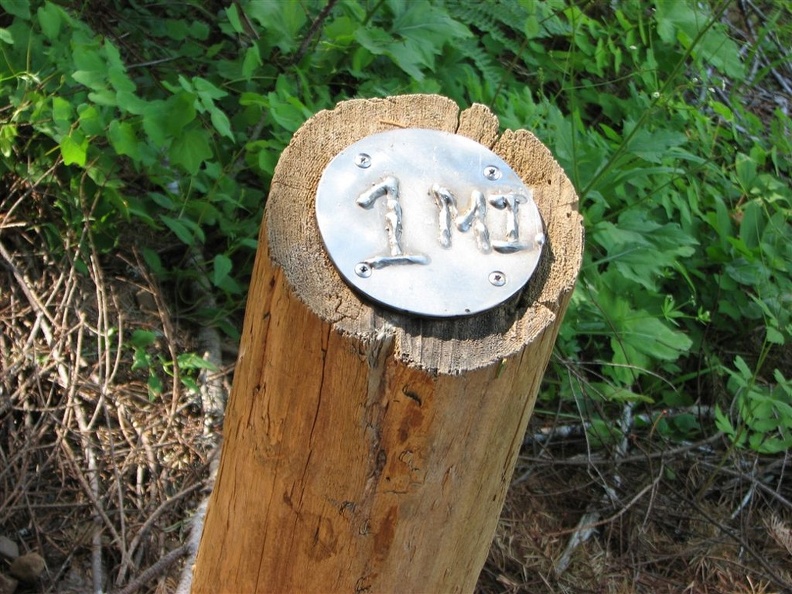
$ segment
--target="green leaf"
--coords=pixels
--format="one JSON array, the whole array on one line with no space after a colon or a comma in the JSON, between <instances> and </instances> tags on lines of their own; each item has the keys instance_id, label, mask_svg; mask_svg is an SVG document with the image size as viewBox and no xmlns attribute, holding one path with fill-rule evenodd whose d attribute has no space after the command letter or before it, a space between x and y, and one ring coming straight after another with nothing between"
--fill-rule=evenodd
<instances>
[{"instance_id":1,"label":"green leaf","mask_svg":"<svg viewBox=\"0 0 792 594\"><path fill-rule=\"evenodd\" d=\"M160 378L152 371L148 378L147 385L149 393L149 398L153 400L153 399L162 394L163 388L163 384Z\"/></svg>"},{"instance_id":2,"label":"green leaf","mask_svg":"<svg viewBox=\"0 0 792 594\"><path fill-rule=\"evenodd\" d=\"M215 286L220 286L222 283L228 276L232 269L233 265L231 259L227 256L223 254L217 254L213 261L213 276L212 281Z\"/></svg>"},{"instance_id":3,"label":"green leaf","mask_svg":"<svg viewBox=\"0 0 792 594\"><path fill-rule=\"evenodd\" d=\"M149 103L144 109L142 122L143 128L151 142L157 147L165 147L169 139L165 129L167 124L167 111L164 100L156 100Z\"/></svg>"},{"instance_id":4,"label":"green leaf","mask_svg":"<svg viewBox=\"0 0 792 594\"><path fill-rule=\"evenodd\" d=\"M742 217L739 234L741 239L747 248L752 249L759 247L760 243L760 239L764 230L766 221L765 220L763 207L759 201L752 201L746 205L742 212Z\"/></svg>"},{"instance_id":5,"label":"green leaf","mask_svg":"<svg viewBox=\"0 0 792 594\"><path fill-rule=\"evenodd\" d=\"M88 94L88 98L95 103L99 105L107 106L116 107L116 95L114 91L106 88L102 88L91 92Z\"/></svg>"},{"instance_id":6,"label":"green leaf","mask_svg":"<svg viewBox=\"0 0 792 594\"><path fill-rule=\"evenodd\" d=\"M142 251L142 255L147 266L155 275L160 275L165 271L160 257L158 253L149 247L144 247Z\"/></svg>"},{"instance_id":7,"label":"green leaf","mask_svg":"<svg viewBox=\"0 0 792 594\"><path fill-rule=\"evenodd\" d=\"M196 222L190 219L186 218L177 219L166 215L159 215L162 221L181 241L187 245L193 245L197 240L202 241L205 239L204 233Z\"/></svg>"},{"instance_id":8,"label":"green leaf","mask_svg":"<svg viewBox=\"0 0 792 594\"><path fill-rule=\"evenodd\" d=\"M722 411L720 407L716 405L715 414L715 423L718 430L729 436L733 441L737 436L737 432L730 420Z\"/></svg>"},{"instance_id":9,"label":"green leaf","mask_svg":"<svg viewBox=\"0 0 792 594\"><path fill-rule=\"evenodd\" d=\"M192 84L196 92L201 99L208 100L210 105L215 100L222 98L228 95L227 92L219 88L207 80L201 77L193 77ZM184 80L184 78L180 76L180 80Z\"/></svg>"},{"instance_id":10,"label":"green leaf","mask_svg":"<svg viewBox=\"0 0 792 594\"><path fill-rule=\"evenodd\" d=\"M106 89L106 71L102 70L75 70L71 75L73 79L79 83L84 85L89 88L95 90L101 90Z\"/></svg>"},{"instance_id":11,"label":"green leaf","mask_svg":"<svg viewBox=\"0 0 792 594\"><path fill-rule=\"evenodd\" d=\"M116 96L117 104L119 108L125 110L134 115L144 115L150 107L151 109L152 103L148 102L129 91L117 91Z\"/></svg>"},{"instance_id":12,"label":"green leaf","mask_svg":"<svg viewBox=\"0 0 792 594\"><path fill-rule=\"evenodd\" d=\"M158 334L154 331L139 329L135 329L132 333L130 340L131 345L137 348L145 348L154 344L158 339Z\"/></svg>"},{"instance_id":13,"label":"green leaf","mask_svg":"<svg viewBox=\"0 0 792 594\"><path fill-rule=\"evenodd\" d=\"M245 79L249 81L252 75L257 68L263 64L258 46L257 45L253 45L246 50L242 66L242 74Z\"/></svg>"},{"instance_id":14,"label":"green leaf","mask_svg":"<svg viewBox=\"0 0 792 594\"><path fill-rule=\"evenodd\" d=\"M180 92L166 100L163 106L163 115L165 118L164 127L167 133L171 136L178 136L187 125L195 119L196 115L194 96L186 92Z\"/></svg>"},{"instance_id":15,"label":"green leaf","mask_svg":"<svg viewBox=\"0 0 792 594\"><path fill-rule=\"evenodd\" d=\"M785 338L783 334L777 329L771 326L768 326L765 328L766 332L766 340L770 343L774 344L781 345L785 344Z\"/></svg>"},{"instance_id":16,"label":"green leaf","mask_svg":"<svg viewBox=\"0 0 792 594\"><path fill-rule=\"evenodd\" d=\"M539 36L541 30L541 26L538 19L535 15L530 15L525 21L523 27L523 31L527 39L532 39Z\"/></svg>"},{"instance_id":17,"label":"green leaf","mask_svg":"<svg viewBox=\"0 0 792 594\"><path fill-rule=\"evenodd\" d=\"M187 130L182 134L174 139L169 150L169 155L170 159L173 164L180 165L189 173L193 175L197 173L202 163L207 159L212 158L212 152L206 131L200 128L192 128Z\"/></svg>"},{"instance_id":18,"label":"green leaf","mask_svg":"<svg viewBox=\"0 0 792 594\"><path fill-rule=\"evenodd\" d=\"M466 26L452 18L447 11L424 0L413 0L401 10L394 20L390 31L404 40L403 48L410 53L410 60L416 59L419 64L434 71L435 57L442 54L444 46L449 43L455 43L462 39L472 37L472 33ZM399 53L397 49L392 49L394 54Z\"/></svg>"},{"instance_id":19,"label":"green leaf","mask_svg":"<svg viewBox=\"0 0 792 594\"><path fill-rule=\"evenodd\" d=\"M744 192L747 193L753 188L757 175L757 163L749 156L742 153L738 153L735 160L735 170L739 182L742 187Z\"/></svg>"},{"instance_id":20,"label":"green leaf","mask_svg":"<svg viewBox=\"0 0 792 594\"><path fill-rule=\"evenodd\" d=\"M242 5L247 15L264 29L267 42L278 47L284 53L289 53L297 48L301 37L300 30L307 22L306 12L300 2L284 2L252 0L243 3Z\"/></svg>"},{"instance_id":21,"label":"green leaf","mask_svg":"<svg viewBox=\"0 0 792 594\"><path fill-rule=\"evenodd\" d=\"M31 16L29 0L0 0L0 5L7 13L25 20L29 20Z\"/></svg>"},{"instance_id":22,"label":"green leaf","mask_svg":"<svg viewBox=\"0 0 792 594\"><path fill-rule=\"evenodd\" d=\"M628 146L628 151L652 163L662 163L667 156L670 149L681 146L687 142L687 135L682 132L666 129L659 129L654 131L650 131L646 128L642 128L631 139ZM625 125L625 131L629 131L632 125Z\"/></svg>"},{"instance_id":23,"label":"green leaf","mask_svg":"<svg viewBox=\"0 0 792 594\"><path fill-rule=\"evenodd\" d=\"M127 74L125 68L117 66L108 67L108 79L112 87L118 92L126 92L133 93L137 88Z\"/></svg>"},{"instance_id":24,"label":"green leaf","mask_svg":"<svg viewBox=\"0 0 792 594\"><path fill-rule=\"evenodd\" d=\"M213 125L219 133L233 141L234 137L229 120L225 113L216 108L213 108L210 113L210 118Z\"/></svg>"},{"instance_id":25,"label":"green leaf","mask_svg":"<svg viewBox=\"0 0 792 594\"><path fill-rule=\"evenodd\" d=\"M10 45L14 44L13 34L8 29L0 28L0 42Z\"/></svg>"},{"instance_id":26,"label":"green leaf","mask_svg":"<svg viewBox=\"0 0 792 594\"><path fill-rule=\"evenodd\" d=\"M240 34L244 33L244 29L239 15L237 5L236 3L232 3L229 7L225 8L225 13L227 18L233 29L236 33Z\"/></svg>"},{"instance_id":27,"label":"green leaf","mask_svg":"<svg viewBox=\"0 0 792 594\"><path fill-rule=\"evenodd\" d=\"M52 40L56 39L59 35L63 17L62 9L48 1L37 10L37 17L42 30L46 37Z\"/></svg>"},{"instance_id":28,"label":"green leaf","mask_svg":"<svg viewBox=\"0 0 792 594\"><path fill-rule=\"evenodd\" d=\"M105 126L104 120L99 110L96 106L89 104L80 104L77 109L80 128L86 135L93 136L103 134Z\"/></svg>"},{"instance_id":29,"label":"green leaf","mask_svg":"<svg viewBox=\"0 0 792 594\"><path fill-rule=\"evenodd\" d=\"M84 167L86 163L89 141L83 134L78 131L74 131L72 135L66 136L60 141L60 149L64 164L68 165L75 164Z\"/></svg>"},{"instance_id":30,"label":"green leaf","mask_svg":"<svg viewBox=\"0 0 792 594\"><path fill-rule=\"evenodd\" d=\"M13 152L13 148L17 135L17 126L12 124L0 124L0 152L4 157L9 158Z\"/></svg>"},{"instance_id":31,"label":"green leaf","mask_svg":"<svg viewBox=\"0 0 792 594\"><path fill-rule=\"evenodd\" d=\"M134 128L130 123L117 120L113 120L110 124L108 132L108 137L113 148L120 155L125 155L135 160L140 160L139 142Z\"/></svg>"},{"instance_id":32,"label":"green leaf","mask_svg":"<svg viewBox=\"0 0 792 594\"><path fill-rule=\"evenodd\" d=\"M218 367L210 361L208 361L194 353L182 353L177 356L177 362L179 369L186 370L204 369L210 371L217 371Z\"/></svg>"},{"instance_id":33,"label":"green leaf","mask_svg":"<svg viewBox=\"0 0 792 594\"><path fill-rule=\"evenodd\" d=\"M59 96L53 96L52 101L52 110L53 120L62 127L68 128L72 122L73 116L73 111L71 102L68 101Z\"/></svg>"}]
</instances>

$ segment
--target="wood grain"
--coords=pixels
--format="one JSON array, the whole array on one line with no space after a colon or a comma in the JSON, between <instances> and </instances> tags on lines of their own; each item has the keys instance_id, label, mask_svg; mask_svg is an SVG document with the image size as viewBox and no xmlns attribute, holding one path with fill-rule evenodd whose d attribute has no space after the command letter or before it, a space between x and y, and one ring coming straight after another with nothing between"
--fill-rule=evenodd
<instances>
[{"instance_id":1,"label":"wood grain","mask_svg":"<svg viewBox=\"0 0 792 594\"><path fill-rule=\"evenodd\" d=\"M472 592L486 557L523 437L582 259L583 234L574 188L546 148L528 131L507 131L499 137L497 118L480 104L461 112L452 101L438 96L414 95L375 100L353 100L316 115L297 132L276 167L250 289L239 357L224 429L225 444L195 567L193 592ZM520 295L497 309L469 318L446 320L419 319L381 309L360 300L339 277L324 252L314 215L314 196L322 171L336 154L362 137L397 126L438 129L465 135L493 149L531 186L547 230L547 244L536 273Z\"/></svg>"}]
</instances>

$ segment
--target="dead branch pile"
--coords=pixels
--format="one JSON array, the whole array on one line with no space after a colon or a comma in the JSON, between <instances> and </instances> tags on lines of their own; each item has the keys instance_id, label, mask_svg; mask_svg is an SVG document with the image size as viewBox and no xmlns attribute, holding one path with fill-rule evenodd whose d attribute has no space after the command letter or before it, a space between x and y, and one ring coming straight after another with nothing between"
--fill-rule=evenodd
<instances>
[{"instance_id":1,"label":"dead branch pile","mask_svg":"<svg viewBox=\"0 0 792 594\"><path fill-rule=\"evenodd\" d=\"M792 592L792 482L789 476L789 452L769 457L732 449L719 433L699 442L671 445L634 427L625 427L628 437L610 450L592 451L582 428L578 432L539 414L533 419L534 433L528 435L480 584L480 593L510 592L715 593L767 593Z\"/></svg>"},{"instance_id":2,"label":"dead branch pile","mask_svg":"<svg viewBox=\"0 0 792 594\"><path fill-rule=\"evenodd\" d=\"M176 362L178 354L191 350L190 338L174 324L161 292L132 248L111 257L95 251L88 226L76 233L62 227L43 199L16 183L0 199L0 536L15 544L20 553L35 552L47 561L44 572L17 591L108 592L130 584L139 572L165 558L173 562L183 554L187 519L201 497L214 439L205 436L199 396L184 388ZM152 331L158 337L145 354L128 342L136 330ZM154 585L167 592L175 587L164 570ZM163 386L161 393L153 393L148 383L152 373L157 375ZM61 238L61 245L53 245L53 237ZM0 574L8 566L3 559Z\"/></svg>"}]
</instances>

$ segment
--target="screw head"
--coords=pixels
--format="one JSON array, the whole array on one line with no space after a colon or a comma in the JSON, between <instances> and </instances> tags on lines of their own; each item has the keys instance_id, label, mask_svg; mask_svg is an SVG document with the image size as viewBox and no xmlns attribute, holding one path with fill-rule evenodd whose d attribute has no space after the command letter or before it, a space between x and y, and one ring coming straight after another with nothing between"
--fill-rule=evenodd
<instances>
[{"instance_id":1,"label":"screw head","mask_svg":"<svg viewBox=\"0 0 792 594\"><path fill-rule=\"evenodd\" d=\"M365 262L361 262L356 264L354 268L356 275L362 278L367 278L371 276L372 270L372 266Z\"/></svg>"},{"instance_id":2,"label":"screw head","mask_svg":"<svg viewBox=\"0 0 792 594\"><path fill-rule=\"evenodd\" d=\"M506 285L506 276L504 272L498 271L494 271L489 274L489 282L493 285L499 287Z\"/></svg>"},{"instance_id":3,"label":"screw head","mask_svg":"<svg viewBox=\"0 0 792 594\"><path fill-rule=\"evenodd\" d=\"M535 237L535 241L537 245L541 247L545 244L546 240L545 234L540 232Z\"/></svg>"},{"instance_id":4,"label":"screw head","mask_svg":"<svg viewBox=\"0 0 792 594\"><path fill-rule=\"evenodd\" d=\"M493 165L489 165L484 168L483 173L485 178L491 181L495 181L501 178L502 174L499 168Z\"/></svg>"},{"instance_id":5,"label":"screw head","mask_svg":"<svg viewBox=\"0 0 792 594\"><path fill-rule=\"evenodd\" d=\"M371 158L369 154L363 153L359 153L355 158L355 163L358 167L363 169L371 167Z\"/></svg>"}]
</instances>

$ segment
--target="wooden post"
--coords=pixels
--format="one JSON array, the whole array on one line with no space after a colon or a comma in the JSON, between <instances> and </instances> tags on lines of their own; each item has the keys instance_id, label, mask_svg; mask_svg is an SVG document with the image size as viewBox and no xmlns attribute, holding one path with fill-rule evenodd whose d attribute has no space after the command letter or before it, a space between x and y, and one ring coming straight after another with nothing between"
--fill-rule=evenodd
<instances>
[{"instance_id":1,"label":"wooden post","mask_svg":"<svg viewBox=\"0 0 792 594\"><path fill-rule=\"evenodd\" d=\"M462 111L450 100L431 94L349 101L314 116L295 135L279 161L272 184L249 293L240 351L224 428L224 447L195 565L192 592L472 592L484 564L536 396L582 261L583 233L574 188L548 150L528 131L507 131L498 136L498 119L481 104ZM335 154L370 134L399 128L436 129L469 137L496 152L532 190L546 229L546 243L537 269L519 298L475 316L439 319L412 316L373 305L348 288L328 258L317 227L314 202L321 174Z\"/></svg>"}]
</instances>

